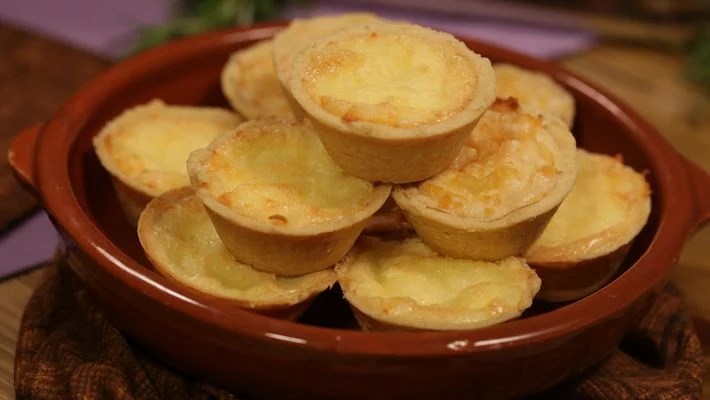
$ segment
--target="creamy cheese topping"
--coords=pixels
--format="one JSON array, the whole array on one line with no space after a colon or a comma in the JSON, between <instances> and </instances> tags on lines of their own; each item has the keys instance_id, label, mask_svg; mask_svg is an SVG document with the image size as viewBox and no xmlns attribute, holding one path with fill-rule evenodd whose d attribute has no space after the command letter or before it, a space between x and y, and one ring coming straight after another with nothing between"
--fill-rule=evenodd
<instances>
[{"instance_id":1,"label":"creamy cheese topping","mask_svg":"<svg viewBox=\"0 0 710 400\"><path fill-rule=\"evenodd\" d=\"M583 150L578 150L577 154L578 176L572 190L562 203L541 236L534 244L532 250L536 247L554 247L577 243L583 248L594 247L596 241L614 240L614 237L605 237L604 233L616 227L631 224L640 224L640 226L628 228L637 232L643 224L648 213L650 191L643 175L624 165L619 159L599 154L589 153ZM640 221L632 216L640 214L644 215L644 219ZM615 243L619 246L624 244L628 237L620 237L623 243Z\"/></svg>"},{"instance_id":2,"label":"creamy cheese topping","mask_svg":"<svg viewBox=\"0 0 710 400\"><path fill-rule=\"evenodd\" d=\"M496 104L484 114L469 137L465 145L450 167L438 175L425 181L418 186L426 206L434 208L457 215L488 221L499 219L516 210L538 201L551 191L560 172L557 167L558 144L545 128L544 118L519 111L513 99Z\"/></svg>"},{"instance_id":3,"label":"creamy cheese topping","mask_svg":"<svg viewBox=\"0 0 710 400\"><path fill-rule=\"evenodd\" d=\"M305 19L296 19L291 22L288 27L275 36L274 41L273 59L276 66L278 77L284 84L289 81L293 60L300 51L313 41L318 38L334 32L358 25L385 22L373 13L357 12Z\"/></svg>"},{"instance_id":4,"label":"creamy cheese topping","mask_svg":"<svg viewBox=\"0 0 710 400\"><path fill-rule=\"evenodd\" d=\"M206 187L222 204L244 215L275 225L305 225L339 220L362 208L371 201L374 191L373 183L344 173L329 157L313 129L305 123L301 123L272 120L263 120L243 123L233 136L213 149L203 174Z\"/></svg>"},{"instance_id":5,"label":"creamy cheese topping","mask_svg":"<svg viewBox=\"0 0 710 400\"><path fill-rule=\"evenodd\" d=\"M386 317L393 322L418 321L427 327L434 328L431 319L440 319L441 328L451 324L466 323L481 326L517 316L530 305L540 285L539 279L521 258L511 257L495 262L455 259L437 254L416 238L406 239L402 241L386 241L365 237L358 242L354 258L336 269L347 299L364 312L374 317Z\"/></svg>"},{"instance_id":6,"label":"creamy cheese topping","mask_svg":"<svg viewBox=\"0 0 710 400\"><path fill-rule=\"evenodd\" d=\"M502 98L515 97L522 105L541 112L553 115L563 120L567 125L571 126L575 111L575 105L573 96L546 74L521 68L513 65L500 63L493 66L496 77L497 97Z\"/></svg>"},{"instance_id":7,"label":"creamy cheese topping","mask_svg":"<svg viewBox=\"0 0 710 400\"><path fill-rule=\"evenodd\" d=\"M292 278L279 276L259 271L237 261L222 244L202 204L196 196L189 194L171 200L158 199L161 203L155 204L146 211L150 214L148 227L145 220L141 228L141 241L147 253L153 261L160 264L158 268L182 283L201 291L222 297L258 302L298 302L313 292L323 290L335 281L335 277L332 271L323 271Z\"/></svg>"},{"instance_id":8,"label":"creamy cheese topping","mask_svg":"<svg viewBox=\"0 0 710 400\"><path fill-rule=\"evenodd\" d=\"M175 106L167 106L158 100L148 104L131 109L112 121L98 137L96 141L101 141L99 155L102 159L107 158L118 168L122 176L133 185L144 189L154 196L167 190L188 185L189 180L185 164L190 153L196 149L205 147L216 137L236 127L242 121L237 115L222 109Z\"/></svg>"},{"instance_id":9,"label":"creamy cheese topping","mask_svg":"<svg viewBox=\"0 0 710 400\"><path fill-rule=\"evenodd\" d=\"M374 30L364 31L328 42L323 48L313 52L305 51L310 58L303 80L304 85L310 96L328 112L347 122L364 121L398 127L408 127L439 122L446 119L467 105L473 96L477 78L472 72L475 68L471 60L462 54L453 38L440 36L428 31L432 36L411 33L407 30Z\"/></svg>"},{"instance_id":10,"label":"creamy cheese topping","mask_svg":"<svg viewBox=\"0 0 710 400\"><path fill-rule=\"evenodd\" d=\"M276 76L272 58L273 40L266 40L234 53L226 65L222 75L222 83L223 89L231 104L242 114L251 119L268 116L281 116L288 117L292 115L291 111L282 88Z\"/></svg>"}]
</instances>

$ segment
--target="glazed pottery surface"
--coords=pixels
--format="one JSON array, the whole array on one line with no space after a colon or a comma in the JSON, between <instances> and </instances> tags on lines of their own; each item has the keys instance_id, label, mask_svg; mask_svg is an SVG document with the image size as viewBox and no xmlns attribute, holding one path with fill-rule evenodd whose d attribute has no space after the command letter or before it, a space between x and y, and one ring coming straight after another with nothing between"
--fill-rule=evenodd
<instances>
[{"instance_id":1,"label":"glazed pottery surface","mask_svg":"<svg viewBox=\"0 0 710 400\"><path fill-rule=\"evenodd\" d=\"M623 155L624 161L639 171L645 171L653 192L653 208L648 224L634 243L617 277L609 284L581 301L555 306L536 304L518 320L474 331L452 332L364 332L357 330L352 314L337 287L321 295L297 323L252 313L183 288L152 271L140 247L135 232L121 213L108 175L95 157L91 140L104 123L127 108L158 97L171 104L227 106L219 85L220 71L231 52L277 33L283 24L271 24L207 34L170 44L123 62L86 85L61 108L51 120L20 133L12 147L9 159L19 178L37 193L63 237L71 266L102 307L109 319L135 342L183 372L257 398L386 398L501 398L519 396L542 390L591 366L610 353L642 314L662 284L689 234L710 215L710 180L707 173L680 157L665 140L627 106L557 66L472 40L464 40L469 47L494 61L503 61L548 73L574 94L577 104L577 117L573 129L578 145L592 151Z\"/></svg>"}]
</instances>

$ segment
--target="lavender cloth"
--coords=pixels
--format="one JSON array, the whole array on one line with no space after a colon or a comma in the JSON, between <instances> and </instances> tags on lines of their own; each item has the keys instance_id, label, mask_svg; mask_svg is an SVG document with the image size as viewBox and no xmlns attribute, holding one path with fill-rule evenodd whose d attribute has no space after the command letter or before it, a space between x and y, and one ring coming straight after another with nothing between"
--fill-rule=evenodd
<instances>
[{"instance_id":1,"label":"lavender cloth","mask_svg":"<svg viewBox=\"0 0 710 400\"><path fill-rule=\"evenodd\" d=\"M117 57L129 48L136 27L158 23L168 18L171 1L167 0L0 0L0 19L19 25L78 47L109 57ZM290 7L284 12L284 17L310 16L357 10L369 10L390 18L406 20L509 47L540 58L553 58L588 47L594 40L593 35L587 31L535 23L526 24L503 18L491 18L492 2L486 4L486 15L476 15L476 7L471 4L482 0L468 0L465 12L458 15L450 13L439 13L419 7L415 10L407 7L386 5L384 1L325 1L321 0ZM59 242L53 227L44 213L38 213L0 239L0 279L51 259Z\"/></svg>"},{"instance_id":2,"label":"lavender cloth","mask_svg":"<svg viewBox=\"0 0 710 400\"><path fill-rule=\"evenodd\" d=\"M40 211L25 221L11 232L0 238L0 278L18 273L22 271L52 259L59 245L59 237L48 218L45 212Z\"/></svg>"},{"instance_id":3,"label":"lavender cloth","mask_svg":"<svg viewBox=\"0 0 710 400\"><path fill-rule=\"evenodd\" d=\"M129 50L137 27L164 22L168 17L171 0L0 0L0 19L4 20L77 47L108 57L117 57Z\"/></svg>"},{"instance_id":4,"label":"lavender cloth","mask_svg":"<svg viewBox=\"0 0 710 400\"><path fill-rule=\"evenodd\" d=\"M511 48L541 58L554 58L589 46L594 40L594 35L585 29L570 27L571 23L541 23L540 12L536 13L534 22L526 23L519 15L515 20L508 17L512 14L510 4L477 0L458 1L444 0L442 4L451 7L463 7L460 14L432 11L436 6L425 6L421 0L411 2L418 7L407 7L400 5L387 5L385 1L340 0L332 1L319 0L292 5L284 13L284 17L320 15L355 10L368 10L386 17L411 21L475 38ZM137 27L158 23L165 20L169 16L170 0L21 0L0 0L0 18L99 54L110 57L117 57L130 47ZM551 12L548 21L554 20L555 14ZM407 2L396 1L392 3L403 4Z\"/></svg>"},{"instance_id":5,"label":"lavender cloth","mask_svg":"<svg viewBox=\"0 0 710 400\"><path fill-rule=\"evenodd\" d=\"M384 17L412 22L509 48L538 58L553 59L589 47L595 40L594 34L587 29L570 27L570 21L552 22L558 14L551 12L546 24L541 14L545 12L536 10L535 20L524 24L524 17L516 15L510 4L502 2L496 8L496 2L489 2L485 0L468 0L464 2L448 0L438 0L451 7L462 6L460 15L449 12L435 12L436 6L426 5L420 0L410 0L412 7L406 8L402 6L388 5L386 1L319 0L309 2L305 5L293 6L285 10L285 18L305 17L354 11L369 11ZM481 13L477 14L476 3L485 3L485 7L481 7ZM394 3L405 3L400 0ZM498 18L490 17L498 14Z\"/></svg>"}]
</instances>

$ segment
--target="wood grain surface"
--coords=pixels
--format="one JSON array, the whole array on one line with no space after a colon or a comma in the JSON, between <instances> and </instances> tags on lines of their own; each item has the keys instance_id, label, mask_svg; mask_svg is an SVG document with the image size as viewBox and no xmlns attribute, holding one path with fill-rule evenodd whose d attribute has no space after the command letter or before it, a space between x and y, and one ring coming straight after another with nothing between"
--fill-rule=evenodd
<instances>
[{"instance_id":1,"label":"wood grain surface","mask_svg":"<svg viewBox=\"0 0 710 400\"><path fill-rule=\"evenodd\" d=\"M678 55L641 48L607 44L602 44L594 48L561 61L566 67L615 94L630 104L664 134L680 152L706 169L710 169L710 110L699 108L701 95L681 78L682 58ZM4 55L0 67L0 95L5 100L0 106L0 148L5 154L7 143L15 132L27 125L44 119L74 90L83 82L107 66L108 62L10 27L0 25L0 54ZM672 280L682 288L687 298L688 310L698 323L706 349L706 366L710 367L710 299L706 294L710 283L710 228L706 228L689 241L672 275ZM40 269L0 282L0 388L0 399L14 399L12 387L13 359L17 332L23 308L42 274ZM34 204L12 181L4 156L0 160L0 227L29 210ZM706 393L703 398L710 400L710 393ZM710 381L706 380L705 387L710 387Z\"/></svg>"},{"instance_id":2,"label":"wood grain surface","mask_svg":"<svg viewBox=\"0 0 710 400\"><path fill-rule=\"evenodd\" d=\"M0 151L3 155L0 159L0 232L30 212L36 205L33 198L16 183L5 156L10 142L14 135L24 128L47 119L67 97L77 90L79 86L106 68L111 63L96 56L28 33L20 29L4 24L0 24L0 53L2 57L0 64L0 111Z\"/></svg>"}]
</instances>

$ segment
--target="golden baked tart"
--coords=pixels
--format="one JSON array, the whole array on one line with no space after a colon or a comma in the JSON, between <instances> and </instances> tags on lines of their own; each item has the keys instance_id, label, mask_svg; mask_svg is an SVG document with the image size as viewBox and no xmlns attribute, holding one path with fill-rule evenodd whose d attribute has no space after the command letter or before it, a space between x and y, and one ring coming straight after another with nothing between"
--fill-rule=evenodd
<instances>
[{"instance_id":1,"label":"golden baked tart","mask_svg":"<svg viewBox=\"0 0 710 400\"><path fill-rule=\"evenodd\" d=\"M365 12L354 12L318 17L292 20L288 26L274 37L273 52L273 57L272 61L275 67L275 73L287 96L292 105L295 115L302 116L303 112L290 95L289 83L293 61L297 54L314 40L322 36L344 29L364 24L372 24L385 21L374 14Z\"/></svg>"},{"instance_id":2,"label":"golden baked tart","mask_svg":"<svg viewBox=\"0 0 710 400\"><path fill-rule=\"evenodd\" d=\"M577 151L578 173L577 180L571 192L563 202L543 233L527 251L524 256L537 271L543 282L539 298L548 301L565 301L578 299L597 290L615 274L632 241L646 223L651 209L650 189L643 175L624 165L621 158L587 152L581 149Z\"/></svg>"},{"instance_id":3,"label":"golden baked tart","mask_svg":"<svg viewBox=\"0 0 710 400\"><path fill-rule=\"evenodd\" d=\"M337 277L346 299L351 305L359 323L367 330L460 330L480 328L515 318L531 305L532 301L540 286L540 280L532 269L519 257L509 257L499 261L492 262L450 258L436 253L416 238L389 241L371 237L363 236L344 260L335 267Z\"/></svg>"},{"instance_id":4,"label":"golden baked tart","mask_svg":"<svg viewBox=\"0 0 710 400\"><path fill-rule=\"evenodd\" d=\"M236 260L221 242L201 202L195 195L192 187L184 187L166 192L149 203L139 219L138 236L147 256L160 273L188 288L226 300L236 306L272 315L280 313L295 319L315 296L335 283L336 277L332 270L320 271L297 277L283 277L259 271Z\"/></svg>"},{"instance_id":5,"label":"golden baked tart","mask_svg":"<svg viewBox=\"0 0 710 400\"><path fill-rule=\"evenodd\" d=\"M568 129L559 119L525 112L514 99L498 100L484 115L469 136L465 145L449 168L434 177L416 184L399 186L393 190L393 197L424 242L439 252L453 257L489 260L496 260L511 256L521 255L541 233L559 205L571 189L576 177L575 141Z\"/></svg>"},{"instance_id":6,"label":"golden baked tart","mask_svg":"<svg viewBox=\"0 0 710 400\"><path fill-rule=\"evenodd\" d=\"M347 172L368 180L398 183L417 181L430 177L446 168L457 154L477 120L495 99L495 77L489 60L476 54L449 34L414 25L404 24L380 23L340 31L316 40L296 56L292 67L290 85L292 95L310 117L332 159Z\"/></svg>"},{"instance_id":7,"label":"golden baked tart","mask_svg":"<svg viewBox=\"0 0 710 400\"><path fill-rule=\"evenodd\" d=\"M257 43L247 48L239 50L233 53L222 70L221 79L222 90L232 107L248 119L271 116L291 117L292 113L284 92L275 74L272 55L273 47L273 40L266 40Z\"/></svg>"},{"instance_id":8,"label":"golden baked tart","mask_svg":"<svg viewBox=\"0 0 710 400\"><path fill-rule=\"evenodd\" d=\"M497 91L497 97L502 98L514 97L525 107L559 117L568 127L572 126L575 113L575 100L571 93L566 90L548 75L543 73L526 69L506 63L495 63L493 67L496 75Z\"/></svg>"},{"instance_id":9,"label":"golden baked tart","mask_svg":"<svg viewBox=\"0 0 710 400\"><path fill-rule=\"evenodd\" d=\"M227 248L237 259L262 271L291 276L303 274L329 268L346 254L364 227L367 219L381 207L390 193L390 186L375 184L345 173L330 158L310 125L305 121L265 119L245 122L230 134L222 136L203 149L193 152L187 163L192 184L197 194L206 206L218 233Z\"/></svg>"},{"instance_id":10,"label":"golden baked tart","mask_svg":"<svg viewBox=\"0 0 710 400\"><path fill-rule=\"evenodd\" d=\"M191 151L206 146L216 137L234 128L241 122L241 118L233 112L218 108L167 105L159 99L128 109L106 124L93 140L94 147L99 160L112 176L112 181L119 200L130 223L135 226L142 210L151 199L168 190L189 185L186 162Z\"/></svg>"}]
</instances>

